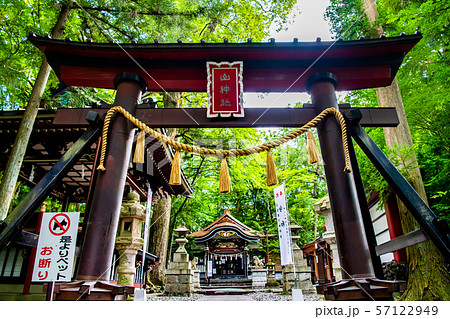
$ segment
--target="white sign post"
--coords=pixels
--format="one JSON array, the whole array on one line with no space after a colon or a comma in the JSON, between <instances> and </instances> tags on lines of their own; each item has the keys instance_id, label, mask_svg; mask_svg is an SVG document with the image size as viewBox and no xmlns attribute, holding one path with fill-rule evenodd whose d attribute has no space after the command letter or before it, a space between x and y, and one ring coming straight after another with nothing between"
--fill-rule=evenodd
<instances>
[{"instance_id":1,"label":"white sign post","mask_svg":"<svg viewBox=\"0 0 450 319\"><path fill-rule=\"evenodd\" d=\"M282 266L293 263L292 252L291 239L287 206L286 204L285 189L284 185L279 185L281 186L275 188L274 191L276 211L276 215L278 224L278 231L280 246L281 264Z\"/></svg>"},{"instance_id":2,"label":"white sign post","mask_svg":"<svg viewBox=\"0 0 450 319\"><path fill-rule=\"evenodd\" d=\"M140 285L140 289L135 289L135 294L134 301L146 301L146 290L142 288L145 283L144 273L145 261L146 251L148 243L148 234L150 225L150 221L152 213L152 203L153 193L151 188L149 184L147 196L146 210L146 214L144 228L144 233L143 237L144 241L142 251L143 249L142 260L140 270L140 276L141 280Z\"/></svg>"},{"instance_id":3,"label":"white sign post","mask_svg":"<svg viewBox=\"0 0 450 319\"><path fill-rule=\"evenodd\" d=\"M32 282L53 282L70 281L72 277L72 272L73 268L79 217L80 212L44 213L42 219L32 278Z\"/></svg>"}]
</instances>

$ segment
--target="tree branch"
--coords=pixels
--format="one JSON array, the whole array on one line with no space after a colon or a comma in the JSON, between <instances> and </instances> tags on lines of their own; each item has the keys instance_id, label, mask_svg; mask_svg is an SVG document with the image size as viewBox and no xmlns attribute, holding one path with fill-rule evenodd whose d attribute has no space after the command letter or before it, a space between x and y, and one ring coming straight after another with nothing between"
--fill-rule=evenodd
<instances>
[{"instance_id":1,"label":"tree branch","mask_svg":"<svg viewBox=\"0 0 450 319\"><path fill-rule=\"evenodd\" d=\"M97 16L92 16L107 25L118 32L126 37L131 40L132 38L133 40L133 36L132 36L128 34L124 31L117 27L113 24L106 20Z\"/></svg>"},{"instance_id":2,"label":"tree branch","mask_svg":"<svg viewBox=\"0 0 450 319\"><path fill-rule=\"evenodd\" d=\"M151 16L177 16L194 17L204 13L206 9L207 8L203 7L199 9L199 10L191 12L167 12L156 11L156 10L144 12L145 11L136 11L137 16L138 15ZM80 9L87 11L91 11L106 12L114 14L124 13L128 11L124 11L110 8L99 7L79 6Z\"/></svg>"}]
</instances>

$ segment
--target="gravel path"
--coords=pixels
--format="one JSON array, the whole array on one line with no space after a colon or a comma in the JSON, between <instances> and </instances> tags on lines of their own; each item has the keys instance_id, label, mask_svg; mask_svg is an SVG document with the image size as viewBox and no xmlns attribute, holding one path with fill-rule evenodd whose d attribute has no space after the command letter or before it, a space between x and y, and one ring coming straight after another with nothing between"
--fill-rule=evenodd
<instances>
[{"instance_id":1,"label":"gravel path","mask_svg":"<svg viewBox=\"0 0 450 319\"><path fill-rule=\"evenodd\" d=\"M196 300L204 301L208 300L219 301L247 300L260 301L292 301L292 296L282 295L278 293L258 292L248 294L244 295L218 295L207 296L199 294L194 294L193 296L189 297L163 296L152 296L148 297L147 301L198 301ZM323 300L320 295L314 294L304 294L304 301L318 301ZM239 298L243 296L247 296L247 298Z\"/></svg>"}]
</instances>

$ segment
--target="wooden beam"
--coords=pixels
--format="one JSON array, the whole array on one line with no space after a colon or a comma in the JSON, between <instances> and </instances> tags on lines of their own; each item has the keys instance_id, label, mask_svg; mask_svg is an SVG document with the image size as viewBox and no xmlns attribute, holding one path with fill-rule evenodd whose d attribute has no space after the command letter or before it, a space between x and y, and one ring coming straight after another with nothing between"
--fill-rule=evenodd
<instances>
[{"instance_id":1,"label":"wooden beam","mask_svg":"<svg viewBox=\"0 0 450 319\"><path fill-rule=\"evenodd\" d=\"M54 188L64 177L67 173L79 159L90 147L101 133L102 120L94 113L90 113L88 119L91 124L89 130L84 133L61 158L41 179L25 198L20 203L0 224L0 250L10 243L16 235L20 232L23 225L51 192Z\"/></svg>"},{"instance_id":2,"label":"wooden beam","mask_svg":"<svg viewBox=\"0 0 450 319\"><path fill-rule=\"evenodd\" d=\"M447 222L436 215L404 177L391 162L365 131L358 124L352 124L348 126L348 131L355 142L359 145L361 149L371 161L387 182L395 193L401 200L426 234L433 242L443 255L447 262L450 262L450 231ZM358 111L354 111L351 117L354 121L358 121Z\"/></svg>"},{"instance_id":3,"label":"wooden beam","mask_svg":"<svg viewBox=\"0 0 450 319\"><path fill-rule=\"evenodd\" d=\"M418 230L413 231L401 236L395 238L385 243L379 245L375 247L376 252L378 256L391 252L399 250L425 241L430 240L421 229L416 229Z\"/></svg>"},{"instance_id":4,"label":"wooden beam","mask_svg":"<svg viewBox=\"0 0 450 319\"><path fill-rule=\"evenodd\" d=\"M153 128L184 128L188 127L199 128L218 128L225 127L232 128L261 127L300 127L312 119L317 115L316 111L307 104L302 108L245 108L245 117L241 118L206 118L207 108L160 109L140 108L136 109L136 117L141 121ZM399 123L395 108L359 108L363 116L360 123L363 127L396 127ZM86 126L85 116L90 109L58 109L53 124L59 125L79 127ZM340 105L341 112L347 112L352 108L347 104ZM94 109L101 115L106 113L108 109Z\"/></svg>"},{"instance_id":5,"label":"wooden beam","mask_svg":"<svg viewBox=\"0 0 450 319\"><path fill-rule=\"evenodd\" d=\"M223 43L150 43L146 44L124 43L90 43L56 40L30 35L28 39L46 55L47 60L60 80L68 86L76 86L104 88L114 88L113 77L122 72L130 72L140 75L147 83L148 91L167 92L187 92L192 91L205 92L207 87L206 61L242 61L244 66L243 71L243 87L246 92L306 92L306 79L317 72L331 72L338 77L337 90L351 90L386 86L391 83L405 56L423 36L419 34L388 38L351 40L347 41L279 42L272 41L263 43L232 43L227 41Z\"/></svg>"},{"instance_id":6,"label":"wooden beam","mask_svg":"<svg viewBox=\"0 0 450 319\"><path fill-rule=\"evenodd\" d=\"M127 173L126 178L126 180L129 184L140 196L142 201L145 201L147 197L147 192L140 187L134 177Z\"/></svg>"},{"instance_id":7,"label":"wooden beam","mask_svg":"<svg viewBox=\"0 0 450 319\"><path fill-rule=\"evenodd\" d=\"M17 244L29 247L37 247L37 246L39 235L22 230L17 237L16 241L16 245Z\"/></svg>"}]
</instances>

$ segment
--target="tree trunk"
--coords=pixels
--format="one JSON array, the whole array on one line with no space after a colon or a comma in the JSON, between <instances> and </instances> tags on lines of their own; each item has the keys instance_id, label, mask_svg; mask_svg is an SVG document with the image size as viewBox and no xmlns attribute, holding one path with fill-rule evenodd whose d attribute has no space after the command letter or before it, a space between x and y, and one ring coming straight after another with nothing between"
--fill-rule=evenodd
<instances>
[{"instance_id":1,"label":"tree trunk","mask_svg":"<svg viewBox=\"0 0 450 319\"><path fill-rule=\"evenodd\" d=\"M171 196L161 196L156 198L153 205L153 212L151 220L150 236L149 241L149 252L159 257L159 264L150 272L150 281L157 286L165 286L165 274L167 258L167 254L169 241L169 227L171 207Z\"/></svg>"},{"instance_id":2,"label":"tree trunk","mask_svg":"<svg viewBox=\"0 0 450 319\"><path fill-rule=\"evenodd\" d=\"M172 201L170 196L167 197L161 196L154 201L149 241L149 252L157 255L160 259L158 266L153 269L150 275L150 279L153 284L159 286L163 286L165 283L165 275L166 265L168 261L169 238L172 236L169 233L171 210ZM163 98L164 106L170 108L181 108L181 92L171 92L170 94L165 93ZM172 129L167 129L167 136L174 138L177 133L177 128Z\"/></svg>"},{"instance_id":3,"label":"tree trunk","mask_svg":"<svg viewBox=\"0 0 450 319\"><path fill-rule=\"evenodd\" d=\"M12 149L7 164L0 187L0 220L5 219L9 211L14 192L14 188L16 184L28 143L33 127L43 93L44 92L51 69L44 55L39 72L32 90L30 98L28 102ZM52 31L52 38L57 39L61 38L64 32L65 25L72 7L72 0L66 5L61 7L61 11L57 21Z\"/></svg>"},{"instance_id":4,"label":"tree trunk","mask_svg":"<svg viewBox=\"0 0 450 319\"><path fill-rule=\"evenodd\" d=\"M413 301L424 300L450 300L450 275L446 269L442 255L431 241L430 241L407 247L408 273L408 280L407 289L400 299ZM380 107L395 107L398 115L400 124L394 128L384 128L384 133L387 146L391 148L395 146L406 145L411 148L414 146L412 140L400 91L396 77L393 82L390 86L376 89L377 96ZM407 164L413 163L414 170L407 174L412 177L412 186L427 204L428 202L416 155L414 153ZM401 222L404 233L407 233L419 228L419 225L400 200L397 198ZM377 9L374 0L363 0L363 7L372 26L378 15ZM379 25L376 29L379 37L383 32L383 28Z\"/></svg>"}]
</instances>

